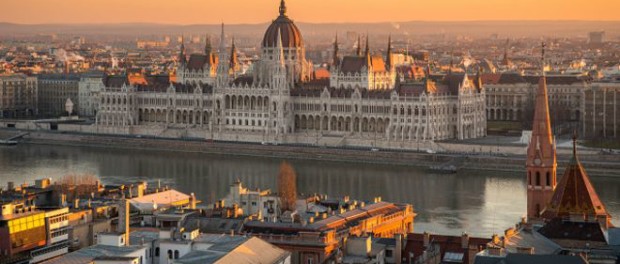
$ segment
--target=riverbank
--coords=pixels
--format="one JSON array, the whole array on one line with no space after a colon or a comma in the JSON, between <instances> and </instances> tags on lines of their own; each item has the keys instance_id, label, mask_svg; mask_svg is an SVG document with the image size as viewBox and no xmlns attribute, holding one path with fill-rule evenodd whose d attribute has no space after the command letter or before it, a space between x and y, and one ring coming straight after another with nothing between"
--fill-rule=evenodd
<instances>
[{"instance_id":1,"label":"riverbank","mask_svg":"<svg viewBox=\"0 0 620 264\"><path fill-rule=\"evenodd\" d=\"M412 151L355 149L289 145L271 145L231 142L220 142L201 140L153 138L147 138L132 136L101 135L39 131L28 131L31 133L19 143L34 144L72 146L80 146L126 149L139 149L149 151L172 151L189 152L222 155L230 155L264 157L282 159L323 160L339 162L362 163L420 167L424 168L448 162L457 157L464 157L460 154L438 153L434 154ZM517 172L524 171L525 156L513 154L500 156L480 155L466 155L461 164L460 169ZM580 157L590 176L620 177L620 162L618 156L584 155ZM562 155L558 157L558 174L563 173L563 166L568 163L570 156ZM19 131L2 129L2 134L18 133Z\"/></svg>"}]
</instances>

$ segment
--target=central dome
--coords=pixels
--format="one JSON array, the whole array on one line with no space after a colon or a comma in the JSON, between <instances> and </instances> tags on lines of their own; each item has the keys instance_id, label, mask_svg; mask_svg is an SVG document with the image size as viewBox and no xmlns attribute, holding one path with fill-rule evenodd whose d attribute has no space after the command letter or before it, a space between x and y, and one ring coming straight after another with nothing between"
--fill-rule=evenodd
<instances>
[{"instance_id":1,"label":"central dome","mask_svg":"<svg viewBox=\"0 0 620 264\"><path fill-rule=\"evenodd\" d=\"M263 39L262 46L264 48L269 48L277 46L278 38L278 31L280 32L282 40L282 44L284 48L298 48L303 46L303 40L300 31L293 21L286 16L286 7L284 1L285 0L281 0L280 6L279 10L280 14L277 19L273 21L266 31Z\"/></svg>"}]
</instances>

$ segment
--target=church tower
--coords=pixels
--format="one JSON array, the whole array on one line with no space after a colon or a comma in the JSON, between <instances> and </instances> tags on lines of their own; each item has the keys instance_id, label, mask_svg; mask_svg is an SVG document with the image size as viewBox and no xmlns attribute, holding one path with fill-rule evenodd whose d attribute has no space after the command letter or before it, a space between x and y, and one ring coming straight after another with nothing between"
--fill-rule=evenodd
<instances>
[{"instance_id":1,"label":"church tower","mask_svg":"<svg viewBox=\"0 0 620 264\"><path fill-rule=\"evenodd\" d=\"M540 217L541 213L550 201L556 186L556 171L557 165L555 143L552 136L549 109L547 88L544 70L544 51L545 45L543 42L542 47L542 71L536 94L535 109L531 139L527 151L526 167L527 169L527 215L528 219L535 219Z\"/></svg>"}]
</instances>

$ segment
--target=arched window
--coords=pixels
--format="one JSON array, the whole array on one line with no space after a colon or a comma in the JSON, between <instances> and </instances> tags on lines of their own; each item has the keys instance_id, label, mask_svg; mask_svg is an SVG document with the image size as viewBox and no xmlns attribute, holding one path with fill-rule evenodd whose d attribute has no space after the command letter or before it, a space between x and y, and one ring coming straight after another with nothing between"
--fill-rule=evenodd
<instances>
[{"instance_id":1,"label":"arched window","mask_svg":"<svg viewBox=\"0 0 620 264\"><path fill-rule=\"evenodd\" d=\"M536 172L536 186L540 186L541 185L540 180L540 172Z\"/></svg>"},{"instance_id":2,"label":"arched window","mask_svg":"<svg viewBox=\"0 0 620 264\"><path fill-rule=\"evenodd\" d=\"M548 171L546 174L546 186L550 186L551 182L549 181L551 181L550 177L550 173Z\"/></svg>"},{"instance_id":3,"label":"arched window","mask_svg":"<svg viewBox=\"0 0 620 264\"><path fill-rule=\"evenodd\" d=\"M172 250L169 250L167 251L168 255L168 259L172 259L173 255Z\"/></svg>"},{"instance_id":4,"label":"arched window","mask_svg":"<svg viewBox=\"0 0 620 264\"><path fill-rule=\"evenodd\" d=\"M158 257L159 257L160 253L160 249L161 248L157 247L155 249L155 256Z\"/></svg>"},{"instance_id":5,"label":"arched window","mask_svg":"<svg viewBox=\"0 0 620 264\"><path fill-rule=\"evenodd\" d=\"M176 250L174 252L174 259L178 259L179 257L179 252L180 251Z\"/></svg>"}]
</instances>

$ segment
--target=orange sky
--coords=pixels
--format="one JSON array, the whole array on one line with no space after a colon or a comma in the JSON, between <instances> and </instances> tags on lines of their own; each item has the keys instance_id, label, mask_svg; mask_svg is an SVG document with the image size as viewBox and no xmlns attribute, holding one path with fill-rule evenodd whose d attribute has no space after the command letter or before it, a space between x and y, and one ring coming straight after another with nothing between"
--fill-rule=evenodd
<instances>
[{"instance_id":1,"label":"orange sky","mask_svg":"<svg viewBox=\"0 0 620 264\"><path fill-rule=\"evenodd\" d=\"M312 22L389 22L419 20L438 21L471 20L620 20L620 0L431 0L287 0L289 14L295 21ZM230 24L268 22L276 16L279 0L0 0L3 9L0 21L31 24L36 23L103 23L150 22L180 24L211 24L223 21Z\"/></svg>"}]
</instances>

